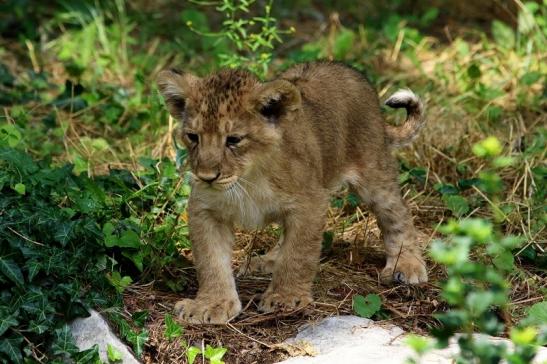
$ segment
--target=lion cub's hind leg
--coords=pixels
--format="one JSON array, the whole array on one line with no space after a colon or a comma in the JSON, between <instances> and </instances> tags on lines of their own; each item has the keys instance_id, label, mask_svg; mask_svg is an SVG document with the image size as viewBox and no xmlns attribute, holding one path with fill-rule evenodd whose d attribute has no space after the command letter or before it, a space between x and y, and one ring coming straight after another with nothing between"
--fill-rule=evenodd
<instances>
[{"instance_id":1,"label":"lion cub's hind leg","mask_svg":"<svg viewBox=\"0 0 547 364\"><path fill-rule=\"evenodd\" d=\"M279 240L274 247L265 254L256 256L253 256L249 259L247 259L243 262L238 271L238 277L249 275L258 274L272 274L274 269L275 263L278 257L280 248L283 242L283 236L281 236Z\"/></svg>"},{"instance_id":2,"label":"lion cub's hind leg","mask_svg":"<svg viewBox=\"0 0 547 364\"><path fill-rule=\"evenodd\" d=\"M359 175L359 178L351 182L352 188L356 190L364 202L369 205L376 216L378 224L382 233L386 252L386 265L381 274L381 279L384 283L395 282L411 284L416 284L427 282L427 275L426 266L422 256L422 251L411 216L402 198L395 172L391 173L389 168L379 169L372 171L366 171Z\"/></svg>"}]
</instances>

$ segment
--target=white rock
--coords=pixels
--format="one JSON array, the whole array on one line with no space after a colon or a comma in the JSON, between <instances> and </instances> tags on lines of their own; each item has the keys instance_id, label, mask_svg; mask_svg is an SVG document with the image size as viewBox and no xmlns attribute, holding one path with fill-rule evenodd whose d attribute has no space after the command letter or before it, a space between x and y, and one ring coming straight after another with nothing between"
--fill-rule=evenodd
<instances>
[{"instance_id":1,"label":"white rock","mask_svg":"<svg viewBox=\"0 0 547 364\"><path fill-rule=\"evenodd\" d=\"M279 363L288 364L361 364L365 363L382 364L392 364L405 363L406 359L413 357L413 350L406 345L404 341L406 334L402 329L394 325L375 323L374 321L354 316L328 317L317 324L308 324L301 327L296 337L286 340L284 344L303 349L307 352L315 352L315 356L298 356L290 358ZM458 352L458 346L456 342L452 342L450 346L443 350L434 350L425 355L420 362L424 364L443 363L453 363L452 356ZM547 349L541 347L533 363L544 363L547 359ZM500 338L488 338L491 340L508 342L508 340Z\"/></svg>"},{"instance_id":2,"label":"white rock","mask_svg":"<svg viewBox=\"0 0 547 364\"><path fill-rule=\"evenodd\" d=\"M94 345L98 343L101 361L108 363L107 354L107 347L109 343L122 354L122 364L140 364L130 351L112 331L106 321L98 312L91 310L88 318L79 318L73 321L70 325L71 330L77 346L81 350L85 350L90 348Z\"/></svg>"}]
</instances>

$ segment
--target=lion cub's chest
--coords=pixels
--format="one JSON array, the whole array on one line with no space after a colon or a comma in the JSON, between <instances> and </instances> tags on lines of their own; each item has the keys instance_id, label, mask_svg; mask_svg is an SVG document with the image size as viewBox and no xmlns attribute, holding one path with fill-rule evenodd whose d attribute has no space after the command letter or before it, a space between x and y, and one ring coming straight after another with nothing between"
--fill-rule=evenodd
<instances>
[{"instance_id":1,"label":"lion cub's chest","mask_svg":"<svg viewBox=\"0 0 547 364\"><path fill-rule=\"evenodd\" d=\"M210 196L209 206L234 224L246 229L260 228L276 220L279 209L279 205L269 184L265 179L251 181L241 180L234 186L228 190Z\"/></svg>"}]
</instances>

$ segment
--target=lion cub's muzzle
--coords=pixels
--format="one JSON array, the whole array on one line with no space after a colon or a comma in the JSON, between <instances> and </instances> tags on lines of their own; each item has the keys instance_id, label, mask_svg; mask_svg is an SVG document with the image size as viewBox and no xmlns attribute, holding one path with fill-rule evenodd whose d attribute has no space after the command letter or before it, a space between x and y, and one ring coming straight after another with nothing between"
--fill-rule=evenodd
<instances>
[{"instance_id":1,"label":"lion cub's muzzle","mask_svg":"<svg viewBox=\"0 0 547 364\"><path fill-rule=\"evenodd\" d=\"M194 182L202 186L207 187L221 191L230 189L236 182L237 184L238 177L234 175L228 176L226 177L219 174L215 176L210 175L206 175L196 174L192 173L191 175L193 178Z\"/></svg>"}]
</instances>

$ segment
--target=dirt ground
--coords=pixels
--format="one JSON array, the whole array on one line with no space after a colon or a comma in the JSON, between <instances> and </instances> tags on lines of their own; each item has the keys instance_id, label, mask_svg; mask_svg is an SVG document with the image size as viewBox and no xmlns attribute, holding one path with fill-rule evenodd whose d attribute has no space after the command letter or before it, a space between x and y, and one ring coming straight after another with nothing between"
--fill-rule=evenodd
<instances>
[{"instance_id":1,"label":"dirt ground","mask_svg":"<svg viewBox=\"0 0 547 364\"><path fill-rule=\"evenodd\" d=\"M293 355L306 354L306 348L289 348L279 345L286 339L296 334L298 327L308 323L316 322L328 316L352 314L352 297L356 294L376 293L382 297L382 310L375 318L381 323L395 324L415 333L426 333L429 326L436 324L431 314L443 308L436 283L443 273L439 267L429 264L430 283L417 287L399 285L387 286L380 284L379 275L385 261L382 245L374 217L365 210L356 208L351 211L355 219L353 224L344 226L340 221L347 221L347 209L334 209L330 210L330 217L327 230L336 232L331 250L323 253L319 272L314 285L314 304L295 312L283 314L265 314L257 311L257 305L260 295L266 288L269 282L269 276L257 276L237 278L237 286L244 308L242 313L227 326L185 326L184 336L169 342L164 339L164 315L172 311L174 303L182 297L175 294L155 290L150 286L136 286L126 292L124 299L127 311L149 310L150 316L148 328L150 333L144 359L145 363L179 363L185 360L185 344L201 347L206 344L225 347L229 350L223 359L228 363L272 363ZM277 240L270 228L259 232L238 234L234 262L235 268L245 263L249 255L264 251ZM416 222L423 236L424 243L428 244L435 235L433 221L441 221L443 208L434 206L418 206L411 200L410 204L416 215ZM197 291L195 272L191 269L184 273L189 276L189 288L181 295L191 298Z\"/></svg>"}]
</instances>

